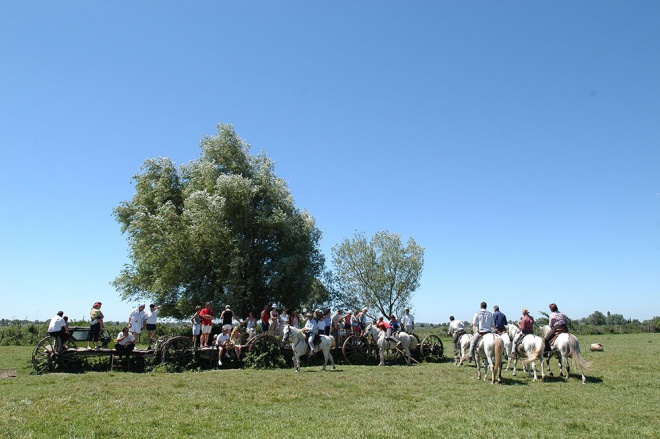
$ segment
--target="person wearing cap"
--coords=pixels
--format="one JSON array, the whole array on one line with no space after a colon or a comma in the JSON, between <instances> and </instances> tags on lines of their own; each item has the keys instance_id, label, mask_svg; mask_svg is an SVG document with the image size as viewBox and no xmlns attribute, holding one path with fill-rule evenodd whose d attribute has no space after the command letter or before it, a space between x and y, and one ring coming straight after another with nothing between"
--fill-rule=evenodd
<instances>
[{"instance_id":1,"label":"person wearing cap","mask_svg":"<svg viewBox=\"0 0 660 439\"><path fill-rule=\"evenodd\" d=\"M450 321L448 331L448 335L452 335L452 344L453 346L455 359L459 359L459 340L462 335L465 334L464 323L459 320L455 320L453 315L449 317Z\"/></svg>"},{"instance_id":2,"label":"person wearing cap","mask_svg":"<svg viewBox=\"0 0 660 439\"><path fill-rule=\"evenodd\" d=\"M68 332L68 328L67 323L64 318L64 314L63 311L59 311L55 316L51 318L48 328L48 334L56 339L56 350L58 351L62 349L66 340Z\"/></svg>"},{"instance_id":3,"label":"person wearing cap","mask_svg":"<svg viewBox=\"0 0 660 439\"><path fill-rule=\"evenodd\" d=\"M278 332L279 315L278 308L276 304L273 304L272 308L270 312L269 325L269 334L273 336L275 336Z\"/></svg>"},{"instance_id":4,"label":"person wearing cap","mask_svg":"<svg viewBox=\"0 0 660 439\"><path fill-rule=\"evenodd\" d=\"M526 308L522 308L522 316L519 321L518 326L520 327L521 331L516 334L513 339L512 358L517 358L517 347L526 334L533 334L534 318L531 316Z\"/></svg>"},{"instance_id":5,"label":"person wearing cap","mask_svg":"<svg viewBox=\"0 0 660 439\"><path fill-rule=\"evenodd\" d=\"M207 302L204 308L200 311L201 323L201 328L200 347L209 347L209 339L213 324L214 313L212 310L211 302Z\"/></svg>"},{"instance_id":6,"label":"person wearing cap","mask_svg":"<svg viewBox=\"0 0 660 439\"><path fill-rule=\"evenodd\" d=\"M414 330L414 318L410 313L409 308L405 308L405 313L401 320L401 322L403 326L403 331L407 333L412 334Z\"/></svg>"},{"instance_id":7,"label":"person wearing cap","mask_svg":"<svg viewBox=\"0 0 660 439\"><path fill-rule=\"evenodd\" d=\"M144 310L145 308L145 304L140 304L137 309L134 309L129 315L128 320L130 328L130 332L134 335L136 346L139 341L140 335L145 325L146 319L146 314Z\"/></svg>"},{"instance_id":8,"label":"person wearing cap","mask_svg":"<svg viewBox=\"0 0 660 439\"><path fill-rule=\"evenodd\" d=\"M100 339L100 335L103 329L104 321L103 323L104 316L101 310L102 302L95 302L90 311L90 327L89 331L87 349L91 349L90 344L91 341L94 341L96 350L100 349L99 341Z\"/></svg>"},{"instance_id":9,"label":"person wearing cap","mask_svg":"<svg viewBox=\"0 0 660 439\"><path fill-rule=\"evenodd\" d=\"M498 334L501 334L506 331L507 319L505 315L500 310L498 305L493 306L493 318L494 326Z\"/></svg>"},{"instance_id":10,"label":"person wearing cap","mask_svg":"<svg viewBox=\"0 0 660 439\"><path fill-rule=\"evenodd\" d=\"M151 349L152 339L155 343L156 338L157 318L159 312L161 307L154 304L149 304L150 311L145 313L147 334L148 340L148 345L147 349Z\"/></svg>"},{"instance_id":11,"label":"person wearing cap","mask_svg":"<svg viewBox=\"0 0 660 439\"><path fill-rule=\"evenodd\" d=\"M315 338L318 333L318 319L320 312L319 310L316 310L313 315L310 311L306 313L307 321L302 331L306 334L308 342L310 348L309 355L312 355L314 352L314 342Z\"/></svg>"},{"instance_id":12,"label":"person wearing cap","mask_svg":"<svg viewBox=\"0 0 660 439\"><path fill-rule=\"evenodd\" d=\"M228 325L233 326L234 317L234 313L232 311L230 307L230 305L226 305L220 316L221 322L222 320L222 325Z\"/></svg>"}]
</instances>

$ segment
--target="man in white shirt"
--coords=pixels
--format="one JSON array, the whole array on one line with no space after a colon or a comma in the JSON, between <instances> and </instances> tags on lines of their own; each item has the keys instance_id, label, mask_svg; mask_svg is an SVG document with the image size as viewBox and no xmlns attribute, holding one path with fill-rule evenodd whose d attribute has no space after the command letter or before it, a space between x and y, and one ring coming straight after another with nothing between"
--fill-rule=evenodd
<instances>
[{"instance_id":1,"label":"man in white shirt","mask_svg":"<svg viewBox=\"0 0 660 439\"><path fill-rule=\"evenodd\" d=\"M117 336L115 347L116 351L121 355L132 352L135 347L135 337L129 331L129 327L123 327L121 332Z\"/></svg>"},{"instance_id":2,"label":"man in white shirt","mask_svg":"<svg viewBox=\"0 0 660 439\"><path fill-rule=\"evenodd\" d=\"M310 349L309 355L312 355L314 352L314 340L318 331L318 320L320 312L317 309L313 315L310 311L306 314L307 318L307 321L304 328L303 327L303 331L307 336L308 342Z\"/></svg>"},{"instance_id":3,"label":"man in white shirt","mask_svg":"<svg viewBox=\"0 0 660 439\"><path fill-rule=\"evenodd\" d=\"M223 355L228 354L233 347L230 338L231 325L227 324L228 325L223 325L222 332L216 339L215 343L218 348L218 365L222 367L222 359Z\"/></svg>"},{"instance_id":4,"label":"man in white shirt","mask_svg":"<svg viewBox=\"0 0 660 439\"><path fill-rule=\"evenodd\" d=\"M156 331L157 317L161 307L150 303L150 311L145 313L147 334L148 338L148 349L152 348L151 347L152 340L156 341Z\"/></svg>"},{"instance_id":5,"label":"man in white shirt","mask_svg":"<svg viewBox=\"0 0 660 439\"><path fill-rule=\"evenodd\" d=\"M48 329L48 334L56 338L56 349L59 350L61 349L66 339L67 335L67 323L62 316L64 315L63 311L59 311L50 321Z\"/></svg>"},{"instance_id":6,"label":"man in white shirt","mask_svg":"<svg viewBox=\"0 0 660 439\"><path fill-rule=\"evenodd\" d=\"M475 336L471 339L470 351L468 355L467 361L471 362L474 355L474 351L480 339L484 334L491 333L494 325L494 321L492 313L488 311L486 302L482 302L480 307L481 309L473 316L472 324L475 330Z\"/></svg>"},{"instance_id":7,"label":"man in white shirt","mask_svg":"<svg viewBox=\"0 0 660 439\"><path fill-rule=\"evenodd\" d=\"M457 360L460 351L459 346L459 339L465 332L464 327L464 323L459 320L455 320L454 316L449 316L450 322L448 331L448 335L452 335L452 343L454 351L454 355Z\"/></svg>"},{"instance_id":8,"label":"man in white shirt","mask_svg":"<svg viewBox=\"0 0 660 439\"><path fill-rule=\"evenodd\" d=\"M145 306L144 304L140 304L137 309L134 309L129 315L128 320L130 328L130 331L133 335L137 344L139 341L140 335L145 324L146 320L146 313L144 312Z\"/></svg>"},{"instance_id":9,"label":"man in white shirt","mask_svg":"<svg viewBox=\"0 0 660 439\"><path fill-rule=\"evenodd\" d=\"M401 320L401 322L403 326L403 331L410 334L413 333L414 329L414 318L409 312L409 308L405 308L405 313Z\"/></svg>"}]
</instances>

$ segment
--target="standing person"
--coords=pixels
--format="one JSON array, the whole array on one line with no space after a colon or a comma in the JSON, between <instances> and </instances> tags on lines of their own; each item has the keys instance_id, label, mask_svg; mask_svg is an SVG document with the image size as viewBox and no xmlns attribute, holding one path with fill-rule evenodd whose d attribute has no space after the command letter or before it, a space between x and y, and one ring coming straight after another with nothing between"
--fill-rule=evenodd
<instances>
[{"instance_id":1,"label":"standing person","mask_svg":"<svg viewBox=\"0 0 660 439\"><path fill-rule=\"evenodd\" d=\"M146 321L146 325L148 340L148 345L147 349L151 349L152 339L155 343L156 337L157 317L161 307L150 303L150 311L145 313Z\"/></svg>"},{"instance_id":2,"label":"standing person","mask_svg":"<svg viewBox=\"0 0 660 439\"><path fill-rule=\"evenodd\" d=\"M472 361L475 349L480 339L484 334L491 333L494 323L493 314L487 310L487 302L481 302L480 310L473 316L472 323L475 330L475 334L471 341L470 350L467 359L468 363Z\"/></svg>"},{"instance_id":3,"label":"standing person","mask_svg":"<svg viewBox=\"0 0 660 439\"><path fill-rule=\"evenodd\" d=\"M211 302L207 302L204 308L200 311L201 323L201 330L200 347L209 347L209 337L212 329L214 314L213 310L212 312Z\"/></svg>"},{"instance_id":4,"label":"standing person","mask_svg":"<svg viewBox=\"0 0 660 439\"><path fill-rule=\"evenodd\" d=\"M332 317L331 322L331 331L333 335L337 341L337 346L340 346L339 338L340 322L343 322L343 308L338 308L336 312Z\"/></svg>"},{"instance_id":5,"label":"standing person","mask_svg":"<svg viewBox=\"0 0 660 439\"><path fill-rule=\"evenodd\" d=\"M346 311L344 319L344 328L346 332L345 336L346 336L347 339L352 333L352 325L351 321L352 321L353 312L350 308L346 310Z\"/></svg>"},{"instance_id":6,"label":"standing person","mask_svg":"<svg viewBox=\"0 0 660 439\"><path fill-rule=\"evenodd\" d=\"M459 345L459 340L462 335L465 334L464 323L458 320L455 320L454 315L449 317L450 322L448 331L448 335L452 335L452 344L453 346L455 359L458 359L460 350Z\"/></svg>"},{"instance_id":7,"label":"standing person","mask_svg":"<svg viewBox=\"0 0 660 439\"><path fill-rule=\"evenodd\" d=\"M512 358L517 358L517 346L526 334L533 334L534 318L531 316L526 308L522 308L522 316L519 321L518 325L521 330L521 332L516 333L513 340L512 353Z\"/></svg>"},{"instance_id":8,"label":"standing person","mask_svg":"<svg viewBox=\"0 0 660 439\"><path fill-rule=\"evenodd\" d=\"M228 325L233 326L234 316L234 314L230 307L230 305L226 305L220 316L221 322L222 320L222 325Z\"/></svg>"},{"instance_id":9,"label":"standing person","mask_svg":"<svg viewBox=\"0 0 660 439\"><path fill-rule=\"evenodd\" d=\"M134 335L136 346L138 342L139 344L140 335L145 325L146 319L146 314L144 310L145 308L145 304L140 304L137 309L134 309L129 315L128 320L130 328L130 332Z\"/></svg>"},{"instance_id":10,"label":"standing person","mask_svg":"<svg viewBox=\"0 0 660 439\"><path fill-rule=\"evenodd\" d=\"M118 335L116 341L115 348L119 355L128 354L134 350L136 341L134 335L129 332L129 327L123 327L121 331Z\"/></svg>"},{"instance_id":11,"label":"standing person","mask_svg":"<svg viewBox=\"0 0 660 439\"><path fill-rule=\"evenodd\" d=\"M249 312L248 318L240 323L245 325L246 327L246 332L248 335L248 340L250 340L254 337L256 336L256 320L254 316L253 312Z\"/></svg>"},{"instance_id":12,"label":"standing person","mask_svg":"<svg viewBox=\"0 0 660 439\"><path fill-rule=\"evenodd\" d=\"M264 307L260 315L262 333L266 333L269 329L269 309L268 305L264 305Z\"/></svg>"},{"instance_id":13,"label":"standing person","mask_svg":"<svg viewBox=\"0 0 660 439\"><path fill-rule=\"evenodd\" d=\"M401 320L401 322L403 326L403 331L407 333L412 334L414 330L414 318L410 313L410 312L409 308L405 308L405 313Z\"/></svg>"},{"instance_id":14,"label":"standing person","mask_svg":"<svg viewBox=\"0 0 660 439\"><path fill-rule=\"evenodd\" d=\"M283 333L285 326L289 324L289 313L292 311L283 308L282 312L279 317L278 328L278 334L281 341L283 337Z\"/></svg>"},{"instance_id":15,"label":"standing person","mask_svg":"<svg viewBox=\"0 0 660 439\"><path fill-rule=\"evenodd\" d=\"M493 306L493 318L494 326L498 334L501 334L506 331L507 319L505 315L500 310L498 305Z\"/></svg>"},{"instance_id":16,"label":"standing person","mask_svg":"<svg viewBox=\"0 0 660 439\"><path fill-rule=\"evenodd\" d=\"M87 349L91 349L90 345L90 341L94 341L95 345L95 350L100 350L99 339L100 341L100 335L103 329L104 325L104 316L101 310L102 302L95 302L90 310L90 328L89 332L88 339Z\"/></svg>"},{"instance_id":17,"label":"standing person","mask_svg":"<svg viewBox=\"0 0 660 439\"><path fill-rule=\"evenodd\" d=\"M352 331L355 336L353 340L353 341L357 341L357 338L361 337L362 333L360 329L360 313L358 309L355 309L355 310L352 315L351 319L351 323Z\"/></svg>"},{"instance_id":18,"label":"standing person","mask_svg":"<svg viewBox=\"0 0 660 439\"><path fill-rule=\"evenodd\" d=\"M298 310L294 310L292 314L289 319L289 325L295 328L299 329L300 327L300 323L301 319L300 314Z\"/></svg>"},{"instance_id":19,"label":"standing person","mask_svg":"<svg viewBox=\"0 0 660 439\"><path fill-rule=\"evenodd\" d=\"M332 321L331 313L331 310L326 308L323 312L324 328L323 334L327 336L331 335L330 334Z\"/></svg>"},{"instance_id":20,"label":"standing person","mask_svg":"<svg viewBox=\"0 0 660 439\"><path fill-rule=\"evenodd\" d=\"M66 340L68 331L67 321L65 321L63 311L59 311L55 316L51 318L48 328L48 334L56 339L56 350L59 351L62 349Z\"/></svg>"},{"instance_id":21,"label":"standing person","mask_svg":"<svg viewBox=\"0 0 660 439\"><path fill-rule=\"evenodd\" d=\"M548 306L551 312L549 316L549 324L550 330L545 338L545 353L549 355L551 350L550 340L558 333L564 332L568 332L568 318L564 314L559 311L557 305L554 303L552 303Z\"/></svg>"},{"instance_id":22,"label":"standing person","mask_svg":"<svg viewBox=\"0 0 660 439\"><path fill-rule=\"evenodd\" d=\"M202 320L200 314L202 307L198 304L195 309L195 312L191 318L192 325L192 335L193 347L197 347L201 331L201 324Z\"/></svg>"},{"instance_id":23,"label":"standing person","mask_svg":"<svg viewBox=\"0 0 660 439\"><path fill-rule=\"evenodd\" d=\"M359 315L359 320L360 332L362 333L365 329L367 325L367 316L368 308L364 307Z\"/></svg>"},{"instance_id":24,"label":"standing person","mask_svg":"<svg viewBox=\"0 0 660 439\"><path fill-rule=\"evenodd\" d=\"M270 312L270 315L268 323L269 325L269 334L273 336L277 335L278 329L279 315L278 308L276 304L273 304L272 308Z\"/></svg>"}]
</instances>

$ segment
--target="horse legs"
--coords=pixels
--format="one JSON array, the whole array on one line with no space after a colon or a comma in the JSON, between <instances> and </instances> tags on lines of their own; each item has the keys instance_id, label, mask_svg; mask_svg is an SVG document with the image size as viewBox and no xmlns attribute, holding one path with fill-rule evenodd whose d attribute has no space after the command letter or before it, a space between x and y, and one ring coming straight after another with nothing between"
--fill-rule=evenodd
<instances>
[{"instance_id":1,"label":"horse legs","mask_svg":"<svg viewBox=\"0 0 660 439\"><path fill-rule=\"evenodd\" d=\"M296 372L299 372L300 370L300 362L298 354L295 354L292 358Z\"/></svg>"}]
</instances>

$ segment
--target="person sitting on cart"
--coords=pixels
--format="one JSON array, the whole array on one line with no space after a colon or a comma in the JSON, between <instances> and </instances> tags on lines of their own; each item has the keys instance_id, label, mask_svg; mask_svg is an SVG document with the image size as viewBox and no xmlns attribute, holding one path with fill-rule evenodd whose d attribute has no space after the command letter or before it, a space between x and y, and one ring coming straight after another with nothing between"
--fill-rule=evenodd
<instances>
[{"instance_id":1,"label":"person sitting on cart","mask_svg":"<svg viewBox=\"0 0 660 439\"><path fill-rule=\"evenodd\" d=\"M223 325L222 329L222 333L218 335L215 341L215 344L218 348L218 365L221 366L223 365L222 361L223 355L229 357L229 353L233 348L233 344L231 340L230 332L232 328L231 325Z\"/></svg>"},{"instance_id":2,"label":"person sitting on cart","mask_svg":"<svg viewBox=\"0 0 660 439\"><path fill-rule=\"evenodd\" d=\"M129 354L134 350L136 341L134 335L129 331L129 327L125 326L118 335L116 340L115 347L116 350L119 355Z\"/></svg>"},{"instance_id":3,"label":"person sitting on cart","mask_svg":"<svg viewBox=\"0 0 660 439\"><path fill-rule=\"evenodd\" d=\"M392 327L392 332L396 337L398 334L401 330L401 323L396 317L393 313L390 317L390 322L389 322Z\"/></svg>"},{"instance_id":4,"label":"person sitting on cart","mask_svg":"<svg viewBox=\"0 0 660 439\"><path fill-rule=\"evenodd\" d=\"M68 336L68 328L67 323L64 318L64 314L63 311L59 311L50 321L48 329L48 334L56 339L56 350L59 351L64 348L64 344Z\"/></svg>"}]
</instances>

